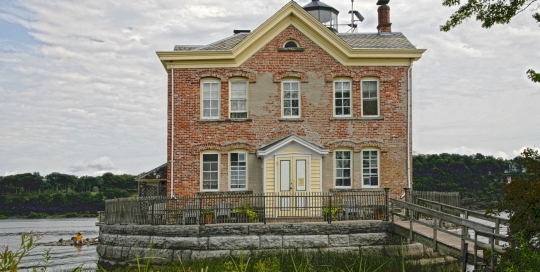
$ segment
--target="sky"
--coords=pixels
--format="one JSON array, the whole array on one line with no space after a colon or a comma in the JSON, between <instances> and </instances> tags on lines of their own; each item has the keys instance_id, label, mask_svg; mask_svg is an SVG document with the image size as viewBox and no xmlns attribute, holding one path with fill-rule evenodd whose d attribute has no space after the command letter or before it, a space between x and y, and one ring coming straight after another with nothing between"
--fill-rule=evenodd
<instances>
[{"instance_id":1,"label":"sky","mask_svg":"<svg viewBox=\"0 0 540 272\"><path fill-rule=\"evenodd\" d=\"M212 0L104 0L82 1L3 0L0 4L0 176L39 171L43 175L53 172L81 175L100 175L104 172L137 174L150 170L166 162L167 104L167 75L155 52L171 51L176 44L208 44L232 35L234 29L254 29L285 5L289 0ZM524 147L540 149L540 84L529 82L525 73L530 67L540 71L540 29L531 16L534 12L528 9L515 17L510 24L484 29L473 18L447 33L439 32L439 25L443 24L456 8L442 7L442 0L426 0L404 1L392 0L389 5L391 9L392 32L402 32L417 48L428 49L413 68L413 150L415 154L455 153L469 155L479 153L510 159L519 154ZM377 17L376 0L356 0L353 5L365 18L357 31L364 33L376 33ZM347 0L323 0L340 11L340 24L348 24L351 2ZM311 0L296 0L303 7ZM340 32L348 31L347 27L341 25Z\"/></svg>"}]
</instances>

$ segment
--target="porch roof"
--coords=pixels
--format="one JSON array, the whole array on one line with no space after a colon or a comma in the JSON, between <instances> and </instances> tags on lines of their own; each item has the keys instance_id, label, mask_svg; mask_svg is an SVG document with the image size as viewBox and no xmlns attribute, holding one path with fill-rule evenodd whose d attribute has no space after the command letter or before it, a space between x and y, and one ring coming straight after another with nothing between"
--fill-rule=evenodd
<instances>
[{"instance_id":1,"label":"porch roof","mask_svg":"<svg viewBox=\"0 0 540 272\"><path fill-rule=\"evenodd\" d=\"M294 134L288 136L273 142L258 149L257 152L257 156L264 156L273 152L278 149L283 147L290 143L294 142L305 147L310 150L321 155L325 155L329 153L329 150L325 148L312 143Z\"/></svg>"}]
</instances>

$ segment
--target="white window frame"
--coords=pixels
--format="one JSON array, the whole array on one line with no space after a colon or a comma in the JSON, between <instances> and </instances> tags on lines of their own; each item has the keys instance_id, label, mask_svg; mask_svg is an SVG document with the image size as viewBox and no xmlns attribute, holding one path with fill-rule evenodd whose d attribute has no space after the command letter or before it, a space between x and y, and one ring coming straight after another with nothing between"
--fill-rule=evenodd
<instances>
[{"instance_id":1,"label":"white window frame","mask_svg":"<svg viewBox=\"0 0 540 272\"><path fill-rule=\"evenodd\" d=\"M245 79L231 79L229 83L229 118L232 119L244 119L248 118L249 98L248 100L249 94L249 85L247 80ZM233 85L238 84L240 83L244 83L245 85L245 101L246 107L245 111L244 111L239 110L233 111L232 108L233 100L242 100L240 99L233 99ZM243 113L245 112L246 116L241 118L232 117L233 113Z\"/></svg>"},{"instance_id":2,"label":"white window frame","mask_svg":"<svg viewBox=\"0 0 540 272\"><path fill-rule=\"evenodd\" d=\"M232 191L242 191L247 190L248 186L248 154L246 151L240 150L234 150L229 153L229 167L229 189ZM243 154L245 158L245 168L244 173L245 180L244 187L242 188L233 188L233 171L232 158L232 154Z\"/></svg>"},{"instance_id":3,"label":"white window frame","mask_svg":"<svg viewBox=\"0 0 540 272\"><path fill-rule=\"evenodd\" d=\"M360 85L361 91L360 93L361 97L361 111L362 117L379 117L380 115L381 106L380 99L380 83L378 78L365 78L361 80L361 87ZM376 82L376 89L377 95L376 93L376 98L370 97L372 98L364 98L364 82ZM374 115L370 115L364 114L364 108L365 110L364 104L364 100L376 100L377 104L377 113Z\"/></svg>"},{"instance_id":4,"label":"white window frame","mask_svg":"<svg viewBox=\"0 0 540 272\"><path fill-rule=\"evenodd\" d=\"M282 81L282 93L281 97L282 103L281 101L282 109L282 117L285 118L300 118L301 116L301 85L299 80L284 80L286 81ZM294 99L290 98L291 99L286 99L285 96L286 91L285 90L285 86L286 84L290 84L295 82L298 86L298 91L297 89L298 95L298 99L297 97L298 103L298 114L296 115L285 115L285 111L286 107L285 108L286 101L290 101L290 105L288 108L292 109L294 108L292 105Z\"/></svg>"},{"instance_id":5,"label":"white window frame","mask_svg":"<svg viewBox=\"0 0 540 272\"><path fill-rule=\"evenodd\" d=\"M336 149L334 152L334 165L333 172L334 180L333 178L334 188L352 188L353 180L353 160L354 154L353 150L347 149ZM342 178L345 176L338 177L338 169L342 169L343 170L348 169L344 167L338 167L338 161L337 156L338 152L349 152L349 172L350 178L349 176L350 181L350 185L346 186L342 185L338 186L337 184L337 180L338 178Z\"/></svg>"},{"instance_id":6,"label":"white window frame","mask_svg":"<svg viewBox=\"0 0 540 272\"><path fill-rule=\"evenodd\" d=\"M220 183L220 165L221 157L219 152L215 151L206 151L201 153L200 160L200 191L219 191ZM204 155L217 155L217 171L210 171L210 173L217 173L217 188L213 189L204 189L204 181L205 183L204 176L204 172L205 174L204 167Z\"/></svg>"},{"instance_id":7,"label":"white window frame","mask_svg":"<svg viewBox=\"0 0 540 272\"><path fill-rule=\"evenodd\" d=\"M218 119L220 118L221 90L221 83L219 80L215 79L203 79L205 80L201 80L201 87L200 85L201 91L201 108L201 119ZM213 84L217 84L217 116L213 116L210 112L210 116L205 116L204 112L205 110L204 101L205 103L205 86L209 85L212 86ZM216 99L212 99L212 93L210 93L210 107L209 109L211 112L212 108L211 103Z\"/></svg>"},{"instance_id":8,"label":"white window frame","mask_svg":"<svg viewBox=\"0 0 540 272\"><path fill-rule=\"evenodd\" d=\"M336 117L352 117L353 108L352 107L352 80L348 79L335 79L333 82L333 87L334 91L333 98L333 116ZM336 103L338 99L336 97L337 90L336 89L336 83L340 83L343 87L343 82L344 83L346 82L350 83L349 84L349 96L348 101L349 99L349 114L343 114L343 113L340 115L336 114L337 104L338 103ZM343 96L342 96L341 100L344 101ZM345 108L342 104L341 108ZM342 89L341 88L343 94L343 88Z\"/></svg>"},{"instance_id":9,"label":"white window frame","mask_svg":"<svg viewBox=\"0 0 540 272\"><path fill-rule=\"evenodd\" d=\"M361 151L361 155L362 175L362 188L380 188L381 184L381 177L380 179L381 174L380 155L380 150L374 148L370 148L368 149L364 149ZM370 156L373 151L375 151L377 155L377 167L376 165L377 173L377 186L375 186L371 185L371 181L369 185L365 185L364 182L365 174L364 157L364 152L370 152ZM369 163L368 172L375 167L372 166L370 161ZM371 158L371 157L369 159L369 161L373 160ZM370 173L369 177L373 176Z\"/></svg>"}]
</instances>

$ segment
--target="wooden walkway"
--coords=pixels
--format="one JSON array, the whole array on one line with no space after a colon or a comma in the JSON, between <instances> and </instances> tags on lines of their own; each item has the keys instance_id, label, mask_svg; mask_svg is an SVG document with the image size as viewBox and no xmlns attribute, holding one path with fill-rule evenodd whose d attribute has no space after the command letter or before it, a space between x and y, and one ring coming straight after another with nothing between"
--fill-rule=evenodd
<instances>
[{"instance_id":1,"label":"wooden walkway","mask_svg":"<svg viewBox=\"0 0 540 272\"><path fill-rule=\"evenodd\" d=\"M443 232L440 229L435 235L433 227L429 227L413 221L413 240L432 248L436 251L440 251L459 258L463 257L462 239L453 235ZM394 231L404 237L410 238L410 226L411 222L408 220L395 220L393 223L396 230ZM456 234L461 235L461 230L457 230ZM434 244L433 236L436 236L436 243ZM479 253L480 257L482 257L483 253ZM471 250L472 246L467 249Z\"/></svg>"},{"instance_id":2,"label":"wooden walkway","mask_svg":"<svg viewBox=\"0 0 540 272\"><path fill-rule=\"evenodd\" d=\"M489 265L494 270L495 254L491 254L489 261L484 259L484 250L488 249L497 254L504 254L504 248L499 245L499 241L508 241L508 236L499 234L501 224L507 224L507 219L497 217L487 216L481 213L464 209L454 206L423 199L419 199L417 204L391 199L391 220L393 224L395 233L412 241L418 242L432 248L436 251L452 256L464 261L464 263L473 263L475 267ZM495 226L485 224L470 220L469 216L493 222ZM448 230L442 227L442 222L447 223L457 228L454 230ZM490 241L485 243L478 240L479 235ZM469 237L469 230L472 230L474 238ZM421 218L428 218L428 220Z\"/></svg>"}]
</instances>

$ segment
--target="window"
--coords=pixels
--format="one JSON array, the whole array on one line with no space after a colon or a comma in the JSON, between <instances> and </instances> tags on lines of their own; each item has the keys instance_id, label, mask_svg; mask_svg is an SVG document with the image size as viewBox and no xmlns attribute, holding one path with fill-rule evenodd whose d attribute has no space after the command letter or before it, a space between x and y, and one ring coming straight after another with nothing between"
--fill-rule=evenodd
<instances>
[{"instance_id":1,"label":"window","mask_svg":"<svg viewBox=\"0 0 540 272\"><path fill-rule=\"evenodd\" d=\"M335 151L335 187L351 187L351 160L352 151Z\"/></svg>"},{"instance_id":2,"label":"window","mask_svg":"<svg viewBox=\"0 0 540 272\"><path fill-rule=\"evenodd\" d=\"M363 175L362 173L363 181L363 188L370 187L379 187L379 158L377 150L362 150L362 155Z\"/></svg>"},{"instance_id":3,"label":"window","mask_svg":"<svg viewBox=\"0 0 540 272\"><path fill-rule=\"evenodd\" d=\"M351 116L351 82L347 80L338 80L334 82L334 104L335 116L345 116L343 117Z\"/></svg>"},{"instance_id":4,"label":"window","mask_svg":"<svg viewBox=\"0 0 540 272\"><path fill-rule=\"evenodd\" d=\"M206 153L202 155L202 190L218 190L219 174L219 154L215 153Z\"/></svg>"},{"instance_id":5,"label":"window","mask_svg":"<svg viewBox=\"0 0 540 272\"><path fill-rule=\"evenodd\" d=\"M379 116L379 101L378 80L362 80L362 116Z\"/></svg>"},{"instance_id":6,"label":"window","mask_svg":"<svg viewBox=\"0 0 540 272\"><path fill-rule=\"evenodd\" d=\"M282 83L283 103L283 117L300 117L300 85L298 81L285 81Z\"/></svg>"},{"instance_id":7,"label":"window","mask_svg":"<svg viewBox=\"0 0 540 272\"><path fill-rule=\"evenodd\" d=\"M295 42L297 41L294 41L290 40L292 41L287 41L284 46L286 48L297 48L299 47L297 43Z\"/></svg>"},{"instance_id":8,"label":"window","mask_svg":"<svg viewBox=\"0 0 540 272\"><path fill-rule=\"evenodd\" d=\"M203 81L202 84L202 119L219 119L219 107L220 81Z\"/></svg>"},{"instance_id":9,"label":"window","mask_svg":"<svg viewBox=\"0 0 540 272\"><path fill-rule=\"evenodd\" d=\"M230 153L230 186L231 190L239 190L247 188L247 153L240 152L242 153Z\"/></svg>"},{"instance_id":10,"label":"window","mask_svg":"<svg viewBox=\"0 0 540 272\"><path fill-rule=\"evenodd\" d=\"M230 119L236 119L247 118L247 81L232 81L230 84Z\"/></svg>"}]
</instances>

